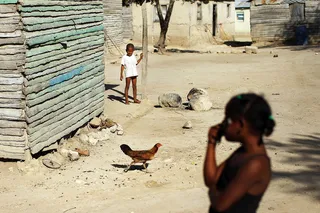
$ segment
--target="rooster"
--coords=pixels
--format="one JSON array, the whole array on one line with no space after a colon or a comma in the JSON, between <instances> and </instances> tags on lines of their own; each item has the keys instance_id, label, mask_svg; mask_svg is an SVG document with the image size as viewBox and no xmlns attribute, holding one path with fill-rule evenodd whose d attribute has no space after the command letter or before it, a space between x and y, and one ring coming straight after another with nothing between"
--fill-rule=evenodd
<instances>
[{"instance_id":1,"label":"rooster","mask_svg":"<svg viewBox=\"0 0 320 213\"><path fill-rule=\"evenodd\" d=\"M143 166L147 173L146 162L153 159L159 148L160 147L163 145L159 143L157 143L149 150L132 150L128 145L124 144L123 143L120 147L121 149L124 153L125 154L132 158L133 160L130 164L124 171L127 172L133 164L138 163L143 163Z\"/></svg>"}]
</instances>

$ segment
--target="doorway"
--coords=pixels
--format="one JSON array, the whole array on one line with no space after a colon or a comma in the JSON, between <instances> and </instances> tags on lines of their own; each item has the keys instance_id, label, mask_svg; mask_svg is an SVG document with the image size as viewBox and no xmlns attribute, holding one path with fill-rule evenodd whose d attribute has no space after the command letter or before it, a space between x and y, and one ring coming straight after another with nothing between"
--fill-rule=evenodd
<instances>
[{"instance_id":1,"label":"doorway","mask_svg":"<svg viewBox=\"0 0 320 213\"><path fill-rule=\"evenodd\" d=\"M216 36L216 30L217 16L217 5L215 4L213 4L213 12L212 27L212 35L215 36Z\"/></svg>"}]
</instances>

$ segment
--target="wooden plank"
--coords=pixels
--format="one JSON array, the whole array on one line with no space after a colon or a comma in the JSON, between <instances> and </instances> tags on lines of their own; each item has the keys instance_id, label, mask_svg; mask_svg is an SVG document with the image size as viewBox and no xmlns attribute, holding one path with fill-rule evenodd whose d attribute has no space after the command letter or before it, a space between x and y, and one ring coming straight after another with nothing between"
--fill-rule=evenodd
<instances>
[{"instance_id":1,"label":"wooden plank","mask_svg":"<svg viewBox=\"0 0 320 213\"><path fill-rule=\"evenodd\" d=\"M27 106L30 107L31 107L57 96L63 94L64 98L68 98L67 93L68 95L67 91L79 86L79 91L81 91L88 87L88 83L90 85L94 85L99 84L100 81L104 79L104 74L102 73L97 76L96 75L92 81L89 81L89 79L85 79L81 80L78 82L67 86L56 91L53 91L42 96L36 98L32 100L28 100L28 95L27 98Z\"/></svg>"},{"instance_id":2,"label":"wooden plank","mask_svg":"<svg viewBox=\"0 0 320 213\"><path fill-rule=\"evenodd\" d=\"M0 46L0 55L13 55L17 54L22 53L24 54L26 51L25 47L21 45L3 45L5 46Z\"/></svg>"},{"instance_id":3,"label":"wooden plank","mask_svg":"<svg viewBox=\"0 0 320 213\"><path fill-rule=\"evenodd\" d=\"M25 54L19 54L15 55L0 55L0 61L14 61L19 60L21 61L26 59Z\"/></svg>"},{"instance_id":4,"label":"wooden plank","mask_svg":"<svg viewBox=\"0 0 320 213\"><path fill-rule=\"evenodd\" d=\"M91 23L80 25L76 25L74 24L70 26L61 27L57 28L44 30L33 32L24 32L24 34L26 37L26 39L29 39L42 37L50 35L52 36L57 34L70 31L74 31L82 29L87 29L91 27L96 27L102 24L102 22L98 22L100 23Z\"/></svg>"},{"instance_id":5,"label":"wooden plank","mask_svg":"<svg viewBox=\"0 0 320 213\"><path fill-rule=\"evenodd\" d=\"M59 50L64 49L63 45L60 43L56 44L54 44L43 46L33 48L28 50L28 52L26 52L27 60L33 61L34 60L43 59L40 57L46 53L49 53L55 50ZM66 40L63 42L67 44L67 49L70 47L76 46L82 43L86 43L91 41L86 39L98 40L93 38L100 37L104 37L104 34L100 31L97 32L91 33L82 34L85 36L80 38L78 37L74 38L74 40L68 40L73 38L71 37L70 37Z\"/></svg>"},{"instance_id":6,"label":"wooden plank","mask_svg":"<svg viewBox=\"0 0 320 213\"><path fill-rule=\"evenodd\" d=\"M21 121L25 120L25 115L24 110L20 109L1 109L0 112L0 120L8 120L17 121Z\"/></svg>"},{"instance_id":7,"label":"wooden plank","mask_svg":"<svg viewBox=\"0 0 320 213\"><path fill-rule=\"evenodd\" d=\"M23 86L21 85L1 85L0 83L0 92L9 92L18 91L22 91ZM4 75L2 74L0 73L0 75Z\"/></svg>"},{"instance_id":8,"label":"wooden plank","mask_svg":"<svg viewBox=\"0 0 320 213\"><path fill-rule=\"evenodd\" d=\"M28 127L31 128L45 122L52 117L53 114L58 114L67 110L69 110L69 106L71 106L78 100L82 97L87 98L88 94L90 96L94 96L98 94L99 93L104 93L100 91L99 92L99 88L103 83L102 81L97 85L95 85L91 87L87 88L80 92L75 94L74 96L70 96L70 98L64 99L60 101L61 97L57 97L56 100L52 100L51 102L55 102L45 106L47 107L44 109L39 106L36 106L32 108L28 108L26 109L27 121L29 123Z\"/></svg>"},{"instance_id":9,"label":"wooden plank","mask_svg":"<svg viewBox=\"0 0 320 213\"><path fill-rule=\"evenodd\" d=\"M17 30L17 31L10 33L0 32L0 38L10 38L21 37L22 35L22 34L21 30Z\"/></svg>"},{"instance_id":10,"label":"wooden plank","mask_svg":"<svg viewBox=\"0 0 320 213\"><path fill-rule=\"evenodd\" d=\"M1 5L0 8L0 13L4 14L5 13L13 13L17 12L17 6L15 5Z\"/></svg>"},{"instance_id":11,"label":"wooden plank","mask_svg":"<svg viewBox=\"0 0 320 213\"><path fill-rule=\"evenodd\" d=\"M22 93L22 91L17 91L13 92L0 92L0 98L5 99L24 99L25 96Z\"/></svg>"},{"instance_id":12,"label":"wooden plank","mask_svg":"<svg viewBox=\"0 0 320 213\"><path fill-rule=\"evenodd\" d=\"M20 7L20 11L23 13L26 12L30 13L39 12L46 12L51 11L49 12L64 11L74 11L85 10L98 9L102 10L104 6L100 5L90 5L88 4L84 6L83 5L75 6L61 6L57 5L47 6L48 5L43 6L39 6L33 5L29 7L24 6Z\"/></svg>"},{"instance_id":13,"label":"wooden plank","mask_svg":"<svg viewBox=\"0 0 320 213\"><path fill-rule=\"evenodd\" d=\"M27 128L27 125L25 121L18 121L2 120L0 118L0 128Z\"/></svg>"},{"instance_id":14,"label":"wooden plank","mask_svg":"<svg viewBox=\"0 0 320 213\"><path fill-rule=\"evenodd\" d=\"M22 18L27 17L52 17L67 16L76 15L80 14L87 15L98 13L100 13L103 11L100 9L92 9L90 10L71 10L63 12L50 11L46 12L31 12L33 13L26 12L22 12L21 14Z\"/></svg>"},{"instance_id":15,"label":"wooden plank","mask_svg":"<svg viewBox=\"0 0 320 213\"><path fill-rule=\"evenodd\" d=\"M101 24L97 26L87 27L89 28L74 29L74 26L72 29L68 27L67 31L59 32L55 33L56 30L52 30L52 32L46 32L49 33L45 35L41 35L33 37L27 37L26 43L28 46L32 46L42 44L51 41L56 41L56 40L72 36L77 35L81 35L79 34L94 32L99 31L103 31L104 26ZM27 34L26 34L27 36L29 35Z\"/></svg>"},{"instance_id":16,"label":"wooden plank","mask_svg":"<svg viewBox=\"0 0 320 213\"><path fill-rule=\"evenodd\" d=\"M28 69L51 63L55 63L55 61L59 61L67 57L69 57L81 54L83 52L97 48L103 46L104 42L104 38L101 38L97 41L87 42L83 44L71 47L66 49L62 49L50 52L51 53L45 54L48 56L44 58L36 61L30 62L25 63L25 68Z\"/></svg>"},{"instance_id":17,"label":"wooden plank","mask_svg":"<svg viewBox=\"0 0 320 213\"><path fill-rule=\"evenodd\" d=\"M17 85L21 85L23 82L23 78L22 76L18 77L10 78L11 77L6 77L2 76L4 77L0 77L0 84L3 85L13 85L11 84Z\"/></svg>"},{"instance_id":18,"label":"wooden plank","mask_svg":"<svg viewBox=\"0 0 320 213\"><path fill-rule=\"evenodd\" d=\"M0 135L11 136L23 136L24 134L25 129L19 128L0 128Z\"/></svg>"},{"instance_id":19,"label":"wooden plank","mask_svg":"<svg viewBox=\"0 0 320 213\"><path fill-rule=\"evenodd\" d=\"M27 86L38 84L38 83L46 81L64 73L65 73L78 67L84 63L88 65L89 61L102 59L103 53L101 50L104 47L99 47L99 48L87 51L75 56L67 57L67 58L57 62L48 64L49 65L41 65L41 66L25 70L26 77L29 81ZM57 64L62 64L60 65Z\"/></svg>"},{"instance_id":20,"label":"wooden plank","mask_svg":"<svg viewBox=\"0 0 320 213\"><path fill-rule=\"evenodd\" d=\"M1 17L0 20L0 24L15 24L17 25L21 23L21 18L19 17Z\"/></svg>"},{"instance_id":21,"label":"wooden plank","mask_svg":"<svg viewBox=\"0 0 320 213\"><path fill-rule=\"evenodd\" d=\"M12 108L17 109L25 109L26 105L26 104L25 100L15 99L5 99L1 98L0 101L0 108L8 108L8 109ZM3 109L0 109L1 110Z\"/></svg>"},{"instance_id":22,"label":"wooden plank","mask_svg":"<svg viewBox=\"0 0 320 213\"><path fill-rule=\"evenodd\" d=\"M31 93L36 93L40 96L53 91L54 90L64 87L67 84L71 84L80 80L84 78L87 78L95 74L104 70L104 65L102 65L101 61L97 61L84 66L80 65L78 68L72 70L69 72L52 79L46 82L32 86L29 86L24 89L24 94L29 95L28 98L33 99L31 95Z\"/></svg>"},{"instance_id":23,"label":"wooden plank","mask_svg":"<svg viewBox=\"0 0 320 213\"><path fill-rule=\"evenodd\" d=\"M18 0L0 0L0 4L14 4L18 2Z\"/></svg>"},{"instance_id":24,"label":"wooden plank","mask_svg":"<svg viewBox=\"0 0 320 213\"><path fill-rule=\"evenodd\" d=\"M33 6L31 7L38 6L54 6L58 5L65 6L82 5L102 5L102 1L47 1L37 0L39 1L33 0L23 0L20 4L24 7L29 6Z\"/></svg>"},{"instance_id":25,"label":"wooden plank","mask_svg":"<svg viewBox=\"0 0 320 213\"><path fill-rule=\"evenodd\" d=\"M41 150L42 148L51 144L55 142L65 135L78 128L91 119L96 116L100 114L103 110L104 105L103 100L103 99L95 102L86 107L82 110L76 114L71 115L64 119L58 123L56 128L48 130L47 128L42 130L41 135L41 136L32 141L31 141L29 136L31 152L34 153Z\"/></svg>"},{"instance_id":26,"label":"wooden plank","mask_svg":"<svg viewBox=\"0 0 320 213\"><path fill-rule=\"evenodd\" d=\"M80 14L76 14L78 15L71 15L59 17L44 17L40 19L38 18L40 17L24 17L22 20L25 26L26 25L31 25L48 23L64 21L71 21L76 19L80 19L86 16L87 15ZM102 11L101 13L94 13L89 17L98 17L103 16L103 15Z\"/></svg>"},{"instance_id":27,"label":"wooden plank","mask_svg":"<svg viewBox=\"0 0 320 213\"><path fill-rule=\"evenodd\" d=\"M0 74L11 74L13 73L18 74L22 72L24 72L24 70L22 66L19 66L14 69L0 69Z\"/></svg>"},{"instance_id":28,"label":"wooden plank","mask_svg":"<svg viewBox=\"0 0 320 213\"><path fill-rule=\"evenodd\" d=\"M47 120L47 121L36 126L31 128L29 126L28 130L28 134L30 135L30 140L40 137L42 135L43 129L47 128L51 129L52 127L56 126L58 122L71 114L77 113L77 112L83 110L84 106L88 106L93 103L99 104L104 97L104 95L103 90L104 92L103 85L99 87L100 93L95 96L91 97L90 98L90 94L84 98L85 97L81 97L76 103L78 104L73 103L71 104L72 106L66 111L52 113L51 119Z\"/></svg>"},{"instance_id":29,"label":"wooden plank","mask_svg":"<svg viewBox=\"0 0 320 213\"><path fill-rule=\"evenodd\" d=\"M29 32L36 31L51 29L62 28L60 27L71 26L80 25L90 23L94 23L105 20L104 19L103 16L100 16L96 17L85 17L80 19L76 19L68 21L64 21L49 23L44 24L28 25L24 26L24 29Z\"/></svg>"},{"instance_id":30,"label":"wooden plank","mask_svg":"<svg viewBox=\"0 0 320 213\"><path fill-rule=\"evenodd\" d=\"M9 159L14 159L23 160L25 155L24 156L25 150L25 149L21 147L10 147L3 145L1 145L1 140L0 142L0 158Z\"/></svg>"},{"instance_id":31,"label":"wooden plank","mask_svg":"<svg viewBox=\"0 0 320 213\"><path fill-rule=\"evenodd\" d=\"M22 44L24 43L24 39L21 35L20 37L10 38L0 38L0 45L13 44Z\"/></svg>"},{"instance_id":32,"label":"wooden plank","mask_svg":"<svg viewBox=\"0 0 320 213\"><path fill-rule=\"evenodd\" d=\"M68 54L70 52L75 51L73 50L83 49L90 46L94 45L100 42L104 41L104 39L103 35L100 35L96 36L90 36L87 38L78 39L74 41L66 42L67 48L65 48L60 44L43 46L36 48L32 49L34 50L36 49L37 54L26 58L26 65L29 69L29 63L30 63L58 55L64 54Z\"/></svg>"},{"instance_id":33,"label":"wooden plank","mask_svg":"<svg viewBox=\"0 0 320 213\"><path fill-rule=\"evenodd\" d=\"M0 134L0 139L1 141L16 142L14 143L24 142L26 138L25 138L24 134L23 136L16 136L4 135Z\"/></svg>"},{"instance_id":34,"label":"wooden plank","mask_svg":"<svg viewBox=\"0 0 320 213\"><path fill-rule=\"evenodd\" d=\"M30 106L26 107L27 118L27 122L30 123L40 119L47 114L48 110L56 110L60 103L64 102L65 103L69 103L69 100L71 100L75 97L78 97L78 94L82 94L89 89L95 87L103 82L102 73L101 73L95 77L91 77L86 80L88 81L80 81L75 84L70 85L67 91L61 95L55 96L47 102L42 102L37 105L29 107ZM84 84L79 84L82 83Z\"/></svg>"}]
</instances>

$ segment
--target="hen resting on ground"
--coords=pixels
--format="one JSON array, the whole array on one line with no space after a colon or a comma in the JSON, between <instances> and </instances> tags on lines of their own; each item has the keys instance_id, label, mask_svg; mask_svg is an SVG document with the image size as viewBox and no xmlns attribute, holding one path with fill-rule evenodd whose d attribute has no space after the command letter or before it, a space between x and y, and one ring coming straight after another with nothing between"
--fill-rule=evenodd
<instances>
[{"instance_id":1,"label":"hen resting on ground","mask_svg":"<svg viewBox=\"0 0 320 213\"><path fill-rule=\"evenodd\" d=\"M124 153L125 154L132 158L133 160L131 163L124 171L127 172L133 164L138 163L143 163L143 166L147 172L146 163L146 162L153 159L159 148L160 147L163 145L159 143L157 143L149 150L132 150L128 145L124 144L123 143L120 147L121 149Z\"/></svg>"}]
</instances>

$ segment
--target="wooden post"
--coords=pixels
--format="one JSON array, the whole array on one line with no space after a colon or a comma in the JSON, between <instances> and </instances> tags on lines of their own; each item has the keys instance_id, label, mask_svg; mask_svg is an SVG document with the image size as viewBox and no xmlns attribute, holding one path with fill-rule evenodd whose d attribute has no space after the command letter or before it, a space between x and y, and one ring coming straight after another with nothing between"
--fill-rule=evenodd
<instances>
[{"instance_id":1,"label":"wooden post","mask_svg":"<svg viewBox=\"0 0 320 213\"><path fill-rule=\"evenodd\" d=\"M146 1L144 1L141 8L142 8L142 19L143 23L142 42L142 47L144 56L143 60L142 69L142 99L147 99L147 75L148 57L148 29L147 14Z\"/></svg>"}]
</instances>

